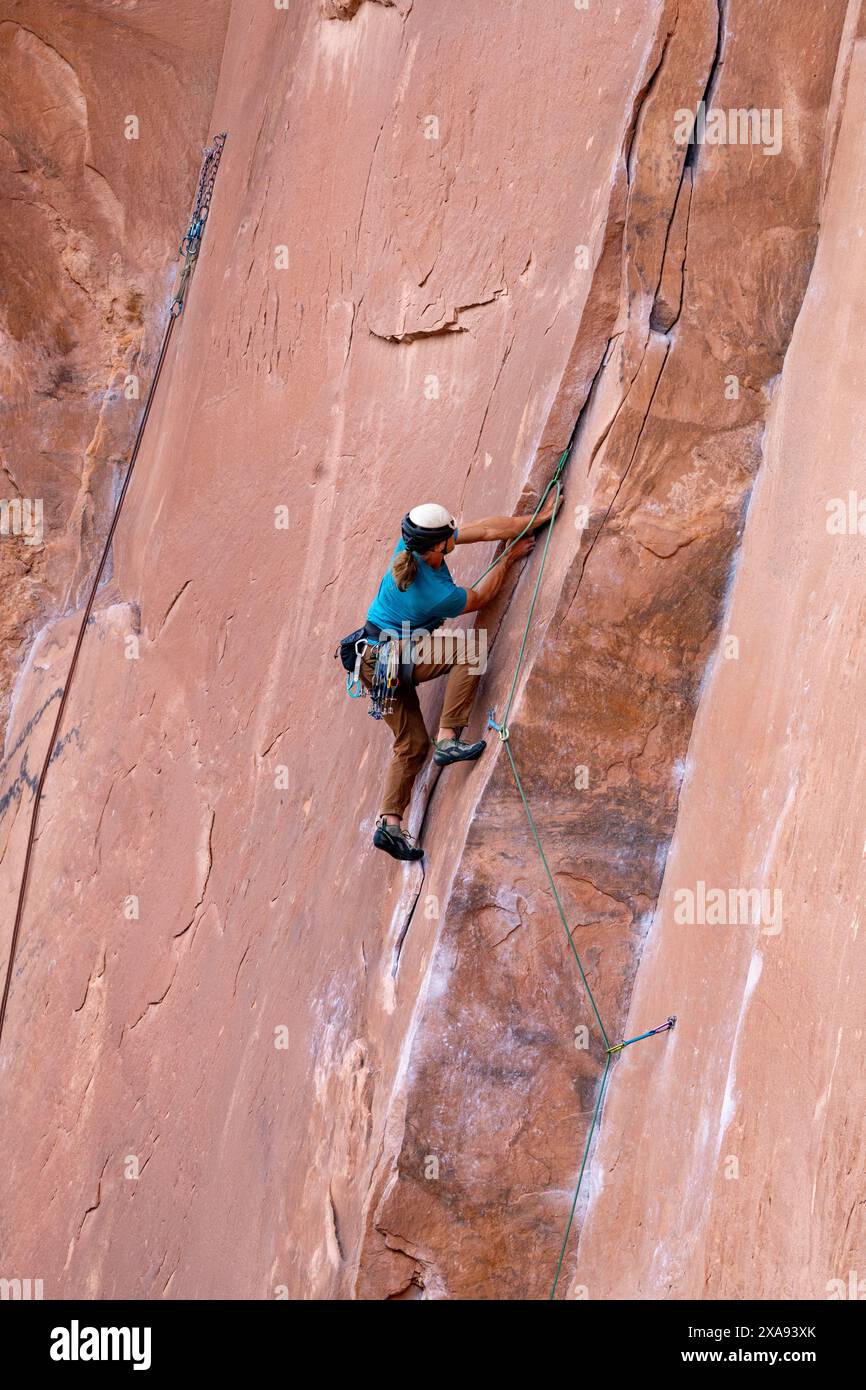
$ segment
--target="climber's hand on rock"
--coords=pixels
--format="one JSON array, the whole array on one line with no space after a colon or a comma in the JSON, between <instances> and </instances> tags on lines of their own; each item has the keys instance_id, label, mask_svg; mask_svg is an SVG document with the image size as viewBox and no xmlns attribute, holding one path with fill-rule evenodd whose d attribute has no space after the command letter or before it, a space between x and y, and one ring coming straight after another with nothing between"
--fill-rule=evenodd
<instances>
[{"instance_id":1,"label":"climber's hand on rock","mask_svg":"<svg viewBox=\"0 0 866 1390\"><path fill-rule=\"evenodd\" d=\"M478 611L491 602L500 591L512 564L525 558L534 549L535 541L534 537L526 537L513 543L504 551L491 569L472 587L467 590L467 602L463 612L470 613Z\"/></svg>"},{"instance_id":2,"label":"climber's hand on rock","mask_svg":"<svg viewBox=\"0 0 866 1390\"><path fill-rule=\"evenodd\" d=\"M533 530L537 529L550 522L553 517L558 506L556 497L550 497L533 522Z\"/></svg>"},{"instance_id":3,"label":"climber's hand on rock","mask_svg":"<svg viewBox=\"0 0 866 1390\"><path fill-rule=\"evenodd\" d=\"M532 551L535 545L535 538L530 535L516 542L508 552L508 558L512 563L521 560Z\"/></svg>"}]
</instances>

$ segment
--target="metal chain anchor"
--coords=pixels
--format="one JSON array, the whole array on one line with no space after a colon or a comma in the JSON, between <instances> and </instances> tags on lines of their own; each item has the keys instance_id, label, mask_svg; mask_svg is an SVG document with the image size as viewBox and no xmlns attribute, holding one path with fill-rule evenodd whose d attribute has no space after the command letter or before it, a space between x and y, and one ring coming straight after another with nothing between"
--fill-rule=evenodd
<instances>
[{"instance_id":1,"label":"metal chain anchor","mask_svg":"<svg viewBox=\"0 0 866 1390\"><path fill-rule=\"evenodd\" d=\"M204 148L202 165L189 226L179 246L179 254L185 258L177 290L170 306L171 315L176 318L183 312L186 290L200 249L222 152L227 136L227 131L214 136L212 144Z\"/></svg>"}]
</instances>

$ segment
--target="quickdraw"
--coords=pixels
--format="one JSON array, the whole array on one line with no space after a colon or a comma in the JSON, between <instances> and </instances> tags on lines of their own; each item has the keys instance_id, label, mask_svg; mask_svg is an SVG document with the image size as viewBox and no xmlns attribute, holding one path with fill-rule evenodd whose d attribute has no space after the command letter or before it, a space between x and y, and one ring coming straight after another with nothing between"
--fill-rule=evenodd
<instances>
[{"instance_id":1,"label":"quickdraw","mask_svg":"<svg viewBox=\"0 0 866 1390\"><path fill-rule=\"evenodd\" d=\"M673 1029L677 1023L676 1015L671 1015L665 1023L632 1038L605 1048L607 1055L619 1053L626 1047L636 1042Z\"/></svg>"},{"instance_id":2,"label":"quickdraw","mask_svg":"<svg viewBox=\"0 0 866 1390\"><path fill-rule=\"evenodd\" d=\"M353 670L346 676L346 691L350 698L355 699L362 698L367 694L360 678L360 671L362 660L367 648L370 644L367 639L361 638L353 645L356 653L356 658Z\"/></svg>"}]
</instances>

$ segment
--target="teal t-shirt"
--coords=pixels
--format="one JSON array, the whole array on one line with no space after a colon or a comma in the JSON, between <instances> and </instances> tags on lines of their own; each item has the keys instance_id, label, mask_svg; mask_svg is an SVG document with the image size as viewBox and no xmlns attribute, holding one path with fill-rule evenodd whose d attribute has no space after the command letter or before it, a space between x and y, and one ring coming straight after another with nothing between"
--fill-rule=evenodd
<instances>
[{"instance_id":1,"label":"teal t-shirt","mask_svg":"<svg viewBox=\"0 0 866 1390\"><path fill-rule=\"evenodd\" d=\"M399 634L405 620L413 630L419 628L431 630L438 626L447 618L454 617L463 612L467 601L466 589L455 584L444 560L439 568L434 569L421 558L416 579L402 592L392 577L390 566L367 613L367 619L381 628L388 628ZM401 537L392 555L391 566L398 554L406 548Z\"/></svg>"}]
</instances>

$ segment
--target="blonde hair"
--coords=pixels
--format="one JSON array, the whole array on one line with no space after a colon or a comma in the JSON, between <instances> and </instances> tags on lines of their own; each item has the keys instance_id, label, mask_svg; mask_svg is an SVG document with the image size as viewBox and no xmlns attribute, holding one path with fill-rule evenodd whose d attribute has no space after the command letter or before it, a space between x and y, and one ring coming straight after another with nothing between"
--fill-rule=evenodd
<instances>
[{"instance_id":1,"label":"blonde hair","mask_svg":"<svg viewBox=\"0 0 866 1390\"><path fill-rule=\"evenodd\" d=\"M393 563L391 572L399 591L405 591L412 583L418 574L418 559L409 549L404 549L398 554Z\"/></svg>"}]
</instances>

